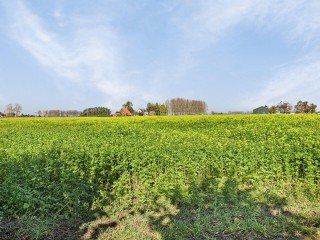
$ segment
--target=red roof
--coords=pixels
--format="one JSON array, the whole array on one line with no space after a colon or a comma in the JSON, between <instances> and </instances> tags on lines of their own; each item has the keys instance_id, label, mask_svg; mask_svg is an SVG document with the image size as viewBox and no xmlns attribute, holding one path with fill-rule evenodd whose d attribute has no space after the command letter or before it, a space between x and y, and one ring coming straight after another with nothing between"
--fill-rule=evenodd
<instances>
[{"instance_id":1,"label":"red roof","mask_svg":"<svg viewBox=\"0 0 320 240\"><path fill-rule=\"evenodd\" d=\"M124 116L132 116L132 113L126 108L122 108L120 111L121 115Z\"/></svg>"}]
</instances>

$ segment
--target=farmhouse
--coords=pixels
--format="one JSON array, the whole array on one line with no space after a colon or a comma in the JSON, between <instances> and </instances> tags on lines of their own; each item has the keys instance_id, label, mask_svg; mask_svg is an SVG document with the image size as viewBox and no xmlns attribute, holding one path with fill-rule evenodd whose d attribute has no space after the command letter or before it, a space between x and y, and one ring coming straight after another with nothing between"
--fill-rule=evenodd
<instances>
[{"instance_id":1,"label":"farmhouse","mask_svg":"<svg viewBox=\"0 0 320 240\"><path fill-rule=\"evenodd\" d=\"M121 116L132 116L132 113L126 108L121 108L121 110L117 112L113 115L114 117Z\"/></svg>"},{"instance_id":2,"label":"farmhouse","mask_svg":"<svg viewBox=\"0 0 320 240\"><path fill-rule=\"evenodd\" d=\"M126 108L121 108L120 113L122 116L132 116L132 113Z\"/></svg>"},{"instance_id":3,"label":"farmhouse","mask_svg":"<svg viewBox=\"0 0 320 240\"><path fill-rule=\"evenodd\" d=\"M262 106L253 110L253 114L268 114L269 112L269 108L266 106Z\"/></svg>"},{"instance_id":4,"label":"farmhouse","mask_svg":"<svg viewBox=\"0 0 320 240\"><path fill-rule=\"evenodd\" d=\"M156 116L156 112L155 111L151 111L147 114L150 116Z\"/></svg>"}]
</instances>

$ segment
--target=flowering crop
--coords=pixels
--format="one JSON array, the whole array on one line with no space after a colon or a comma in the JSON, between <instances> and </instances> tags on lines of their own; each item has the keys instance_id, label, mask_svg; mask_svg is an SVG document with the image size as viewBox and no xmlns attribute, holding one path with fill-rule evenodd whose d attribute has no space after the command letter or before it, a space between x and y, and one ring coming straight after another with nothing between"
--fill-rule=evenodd
<instances>
[{"instance_id":1,"label":"flowering crop","mask_svg":"<svg viewBox=\"0 0 320 240\"><path fill-rule=\"evenodd\" d=\"M0 119L0 211L10 215L59 213L67 216L77 214L81 214L89 209L97 209L109 211L137 208L145 210L152 209L158 198L165 198L174 203L187 199L192 186L203 186L210 181L227 177L235 179L241 184L266 183L285 181L304 188L307 194L311 196L319 195L320 158L320 115L215 115L211 116L136 117L128 118L56 118Z\"/></svg>"}]
</instances>

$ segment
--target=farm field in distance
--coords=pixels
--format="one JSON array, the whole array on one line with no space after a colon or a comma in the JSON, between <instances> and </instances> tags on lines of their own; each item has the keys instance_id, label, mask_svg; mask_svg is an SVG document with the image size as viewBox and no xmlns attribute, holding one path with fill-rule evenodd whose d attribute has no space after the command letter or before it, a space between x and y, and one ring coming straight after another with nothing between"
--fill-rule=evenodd
<instances>
[{"instance_id":1,"label":"farm field in distance","mask_svg":"<svg viewBox=\"0 0 320 240\"><path fill-rule=\"evenodd\" d=\"M221 115L142 117L96 118L16 118L0 119L0 239L280 239L320 239L320 115L302 114L286 115Z\"/></svg>"}]
</instances>

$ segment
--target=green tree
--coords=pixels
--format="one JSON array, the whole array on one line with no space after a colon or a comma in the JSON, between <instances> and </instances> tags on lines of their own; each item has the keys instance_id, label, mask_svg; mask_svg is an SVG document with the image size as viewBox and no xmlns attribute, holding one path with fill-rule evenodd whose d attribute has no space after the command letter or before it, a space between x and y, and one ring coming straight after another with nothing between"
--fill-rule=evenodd
<instances>
[{"instance_id":1,"label":"green tree","mask_svg":"<svg viewBox=\"0 0 320 240\"><path fill-rule=\"evenodd\" d=\"M154 103L156 104L152 103L149 102L147 105L146 109L148 113L152 112L153 110L156 114L157 115L167 115L168 109L166 105L164 104Z\"/></svg>"},{"instance_id":2,"label":"green tree","mask_svg":"<svg viewBox=\"0 0 320 240\"><path fill-rule=\"evenodd\" d=\"M134 114L133 103L132 102L128 100L125 104L122 105L122 107L128 109L129 110L131 114Z\"/></svg>"},{"instance_id":3,"label":"green tree","mask_svg":"<svg viewBox=\"0 0 320 240\"><path fill-rule=\"evenodd\" d=\"M137 113L139 116L144 116L144 113L147 111L145 109L141 108L140 107Z\"/></svg>"},{"instance_id":4,"label":"green tree","mask_svg":"<svg viewBox=\"0 0 320 240\"><path fill-rule=\"evenodd\" d=\"M269 109L269 113L272 114L278 113L277 112L277 107L275 106L271 106Z\"/></svg>"},{"instance_id":5,"label":"green tree","mask_svg":"<svg viewBox=\"0 0 320 240\"><path fill-rule=\"evenodd\" d=\"M92 108L87 108L82 111L80 115L83 116L110 116L111 114L111 110L105 107L94 107Z\"/></svg>"},{"instance_id":6,"label":"green tree","mask_svg":"<svg viewBox=\"0 0 320 240\"><path fill-rule=\"evenodd\" d=\"M146 108L147 112L151 112L152 111L157 112L157 108L156 104L152 103L148 102L150 103L147 103L147 107Z\"/></svg>"},{"instance_id":7,"label":"green tree","mask_svg":"<svg viewBox=\"0 0 320 240\"><path fill-rule=\"evenodd\" d=\"M159 109L160 115L167 115L168 113L168 109L166 105L165 104L161 104L160 106L159 104Z\"/></svg>"},{"instance_id":8,"label":"green tree","mask_svg":"<svg viewBox=\"0 0 320 240\"><path fill-rule=\"evenodd\" d=\"M310 113L315 113L316 111L317 105L316 105L312 103L311 103L309 107L310 111Z\"/></svg>"}]
</instances>

